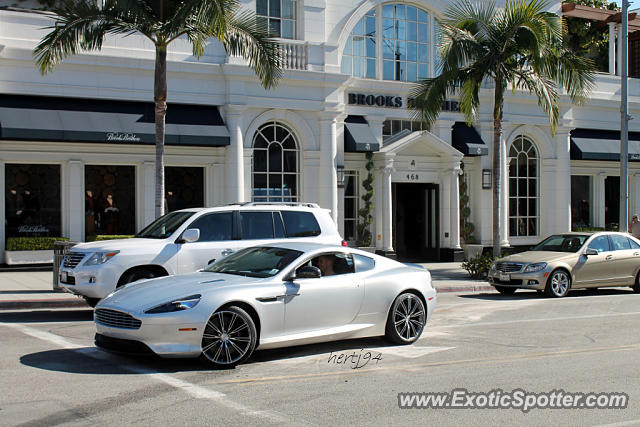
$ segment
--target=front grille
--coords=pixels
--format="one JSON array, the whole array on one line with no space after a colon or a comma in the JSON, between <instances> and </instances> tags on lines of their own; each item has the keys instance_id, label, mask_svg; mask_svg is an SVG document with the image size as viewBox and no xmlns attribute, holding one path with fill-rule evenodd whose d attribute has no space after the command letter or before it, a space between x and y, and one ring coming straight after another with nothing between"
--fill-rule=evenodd
<instances>
[{"instance_id":1,"label":"front grille","mask_svg":"<svg viewBox=\"0 0 640 427\"><path fill-rule=\"evenodd\" d=\"M524 264L522 263L504 262L497 262L496 265L496 270L500 272L507 273L511 273L520 272L523 268Z\"/></svg>"},{"instance_id":2,"label":"front grille","mask_svg":"<svg viewBox=\"0 0 640 427\"><path fill-rule=\"evenodd\" d=\"M148 346L143 343L138 341L121 339L117 338L109 337L96 333L94 339L95 345L105 350L117 353L135 355L151 355L155 354Z\"/></svg>"},{"instance_id":3,"label":"front grille","mask_svg":"<svg viewBox=\"0 0 640 427\"><path fill-rule=\"evenodd\" d=\"M141 325L141 321L126 313L109 309L95 309L95 321L98 323L115 328L132 329L139 329Z\"/></svg>"},{"instance_id":4,"label":"front grille","mask_svg":"<svg viewBox=\"0 0 640 427\"><path fill-rule=\"evenodd\" d=\"M87 254L83 253L75 252L71 252L64 256L63 265L66 268L75 268L82 260L85 256Z\"/></svg>"}]
</instances>

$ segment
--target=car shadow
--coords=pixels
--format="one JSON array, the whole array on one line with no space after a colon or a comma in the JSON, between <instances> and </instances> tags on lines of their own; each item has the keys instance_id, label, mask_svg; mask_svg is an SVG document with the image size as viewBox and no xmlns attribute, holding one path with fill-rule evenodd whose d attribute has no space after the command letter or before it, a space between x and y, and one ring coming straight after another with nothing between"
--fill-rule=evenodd
<instances>
[{"instance_id":1,"label":"car shadow","mask_svg":"<svg viewBox=\"0 0 640 427\"><path fill-rule=\"evenodd\" d=\"M503 295L497 292L489 292L462 294L458 294L458 297L469 299L496 300L518 300L541 299L548 299L552 300L557 299L546 296L544 293L538 293L537 291L525 290L519 290L511 295ZM569 294L561 299L568 299L595 296L628 295L635 292L629 288L602 288L600 289L581 289L569 291Z\"/></svg>"},{"instance_id":2,"label":"car shadow","mask_svg":"<svg viewBox=\"0 0 640 427\"><path fill-rule=\"evenodd\" d=\"M77 309L75 310L45 310L23 311L14 311L0 312L0 323L35 323L60 322L93 321L93 309Z\"/></svg>"}]
</instances>

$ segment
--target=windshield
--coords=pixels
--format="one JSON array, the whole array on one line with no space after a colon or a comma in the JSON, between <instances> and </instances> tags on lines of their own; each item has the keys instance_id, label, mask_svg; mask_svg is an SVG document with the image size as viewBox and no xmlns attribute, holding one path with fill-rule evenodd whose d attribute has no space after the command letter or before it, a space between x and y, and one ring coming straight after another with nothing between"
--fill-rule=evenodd
<instances>
[{"instance_id":1,"label":"windshield","mask_svg":"<svg viewBox=\"0 0 640 427\"><path fill-rule=\"evenodd\" d=\"M264 247L254 247L241 250L225 258L221 259L205 269L204 271L230 274L261 278L274 276L303 254L303 252L284 248Z\"/></svg>"},{"instance_id":2,"label":"windshield","mask_svg":"<svg viewBox=\"0 0 640 427\"><path fill-rule=\"evenodd\" d=\"M181 211L172 212L161 217L156 220L139 232L135 237L142 238L163 239L168 237L172 234L190 217L195 214L195 212Z\"/></svg>"},{"instance_id":3,"label":"windshield","mask_svg":"<svg viewBox=\"0 0 640 427\"><path fill-rule=\"evenodd\" d=\"M533 251L545 251L564 252L575 253L581 248L589 236L585 235L554 235L549 237L531 249Z\"/></svg>"}]
</instances>

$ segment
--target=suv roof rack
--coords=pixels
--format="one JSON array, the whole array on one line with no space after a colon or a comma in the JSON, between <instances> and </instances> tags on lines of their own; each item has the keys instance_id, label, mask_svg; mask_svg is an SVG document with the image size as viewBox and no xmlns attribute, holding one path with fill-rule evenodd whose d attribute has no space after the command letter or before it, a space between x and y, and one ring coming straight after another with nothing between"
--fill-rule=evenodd
<instances>
[{"instance_id":1,"label":"suv roof rack","mask_svg":"<svg viewBox=\"0 0 640 427\"><path fill-rule=\"evenodd\" d=\"M258 206L263 205L296 206L300 207L319 208L319 205L315 203L301 202L247 202L239 204L241 206Z\"/></svg>"}]
</instances>

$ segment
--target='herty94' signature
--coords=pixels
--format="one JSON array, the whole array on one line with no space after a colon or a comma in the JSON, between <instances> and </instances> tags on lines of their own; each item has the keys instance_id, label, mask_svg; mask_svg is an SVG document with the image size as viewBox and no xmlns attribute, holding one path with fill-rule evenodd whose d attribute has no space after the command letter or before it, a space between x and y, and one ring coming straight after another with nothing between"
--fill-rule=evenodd
<instances>
[{"instance_id":1,"label":"'herty94' signature","mask_svg":"<svg viewBox=\"0 0 640 427\"><path fill-rule=\"evenodd\" d=\"M351 353L337 353L331 352L327 363L341 364L345 365L351 363L351 369L357 369L365 366L373 360L376 364L382 360L382 354L361 349L359 352L354 351Z\"/></svg>"}]
</instances>

